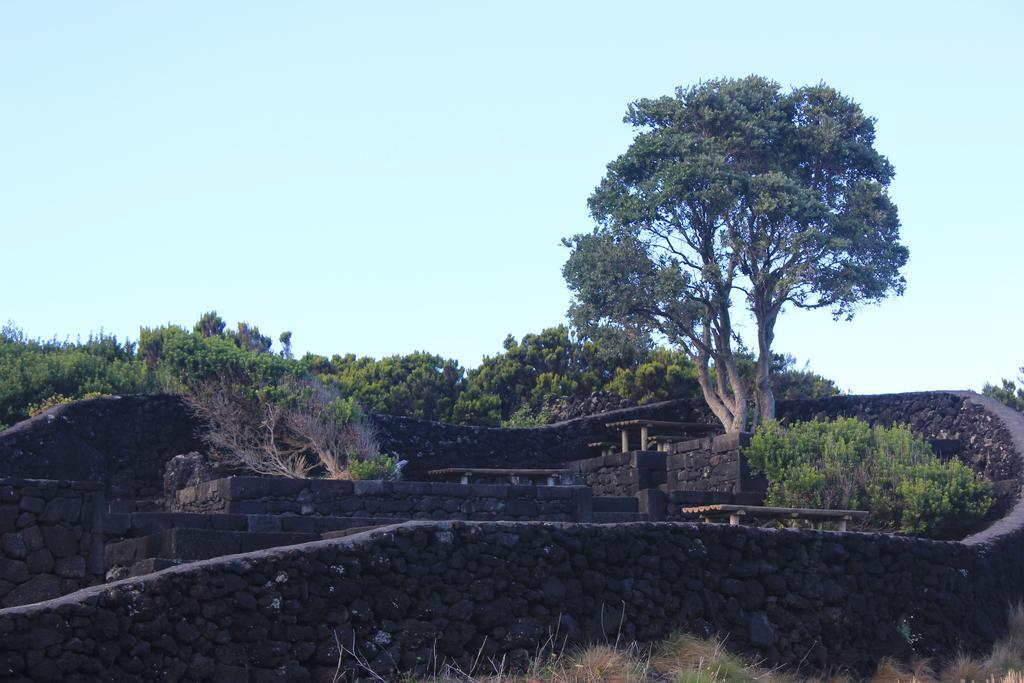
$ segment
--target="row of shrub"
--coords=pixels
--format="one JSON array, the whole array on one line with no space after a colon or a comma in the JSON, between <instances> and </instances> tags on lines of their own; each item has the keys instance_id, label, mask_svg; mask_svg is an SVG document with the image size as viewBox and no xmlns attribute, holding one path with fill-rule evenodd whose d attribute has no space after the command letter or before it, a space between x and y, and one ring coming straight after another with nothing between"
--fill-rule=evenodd
<instances>
[{"instance_id":1,"label":"row of shrub","mask_svg":"<svg viewBox=\"0 0 1024 683\"><path fill-rule=\"evenodd\" d=\"M32 340L10 322L0 330L0 425L10 425L58 402L105 394L186 390L190 382L217 375L271 386L286 375L318 378L370 411L462 424L524 426L546 422L549 408L558 401L580 401L595 392L606 392L637 404L672 398L700 397L694 364L680 352L651 346L648 341L609 330L584 341L562 325L517 339L508 335L500 353L485 358L478 367L467 370L456 361L423 351L377 359L346 354L292 356L290 331L279 335L276 353L273 341L255 326L242 322L232 329L214 312L207 312L189 330L176 325L141 329L137 343L101 333L84 341ZM792 358L780 356L776 360L776 391L779 398L816 397L838 393L834 383L809 371L796 369ZM752 375L753 361L745 357L745 370Z\"/></svg>"},{"instance_id":2,"label":"row of shrub","mask_svg":"<svg viewBox=\"0 0 1024 683\"><path fill-rule=\"evenodd\" d=\"M838 418L831 421L801 422L785 427L774 420L758 426L745 453L752 466L765 474L769 484L767 502L774 506L866 510L871 513L868 524L871 528L939 538L954 538L960 536L986 514L993 503L991 483L977 476L968 466L954 459L944 462L936 456L928 442L912 433L907 425L873 426L855 418Z\"/></svg>"}]
</instances>

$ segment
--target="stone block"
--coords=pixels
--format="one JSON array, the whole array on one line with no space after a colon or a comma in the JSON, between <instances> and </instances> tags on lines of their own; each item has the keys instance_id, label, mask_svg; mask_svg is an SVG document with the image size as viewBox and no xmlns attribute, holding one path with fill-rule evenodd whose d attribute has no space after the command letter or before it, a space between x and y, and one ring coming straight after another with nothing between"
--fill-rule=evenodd
<instances>
[{"instance_id":1,"label":"stone block","mask_svg":"<svg viewBox=\"0 0 1024 683\"><path fill-rule=\"evenodd\" d=\"M271 484L279 480L267 477L240 477L236 476L211 482L221 493L222 498L226 500L241 500L265 498L271 495ZM225 484L220 482L226 482L227 492L224 491Z\"/></svg>"},{"instance_id":2,"label":"stone block","mask_svg":"<svg viewBox=\"0 0 1024 683\"><path fill-rule=\"evenodd\" d=\"M712 453L718 453L728 451L738 450L749 445L751 434L747 432L732 432L725 434L716 436L712 438L712 442L711 449Z\"/></svg>"},{"instance_id":3,"label":"stone block","mask_svg":"<svg viewBox=\"0 0 1024 683\"><path fill-rule=\"evenodd\" d=\"M46 503L44 499L40 497L24 496L20 499L19 507L21 511L37 515L42 513L45 509Z\"/></svg>"},{"instance_id":4,"label":"stone block","mask_svg":"<svg viewBox=\"0 0 1024 683\"><path fill-rule=\"evenodd\" d=\"M473 497L502 499L507 498L509 486L505 485L485 484L469 484L470 495Z\"/></svg>"},{"instance_id":5,"label":"stone block","mask_svg":"<svg viewBox=\"0 0 1024 683\"><path fill-rule=\"evenodd\" d=\"M82 508L82 498L68 498L61 497L52 499L48 502L45 509L39 518L45 522L63 522L74 523L79 522L80 515Z\"/></svg>"},{"instance_id":6,"label":"stone block","mask_svg":"<svg viewBox=\"0 0 1024 683\"><path fill-rule=\"evenodd\" d=\"M306 479L291 478L283 477L269 477L265 479L266 492L264 495L274 498L293 498L298 496L309 489L310 481ZM244 496L252 498L260 496L254 495Z\"/></svg>"},{"instance_id":7,"label":"stone block","mask_svg":"<svg viewBox=\"0 0 1024 683\"><path fill-rule=\"evenodd\" d=\"M353 491L355 496L377 496L384 495L390 492L390 483L382 480L359 480L353 482Z\"/></svg>"},{"instance_id":8,"label":"stone block","mask_svg":"<svg viewBox=\"0 0 1024 683\"><path fill-rule=\"evenodd\" d=\"M52 555L47 549L43 548L29 553L26 559L26 563L29 571L32 575L36 575L51 572L54 565L54 560Z\"/></svg>"},{"instance_id":9,"label":"stone block","mask_svg":"<svg viewBox=\"0 0 1024 683\"><path fill-rule=\"evenodd\" d=\"M537 500L537 490L542 487L531 485L509 485L507 489L507 493L506 497L509 499L524 499Z\"/></svg>"},{"instance_id":10,"label":"stone block","mask_svg":"<svg viewBox=\"0 0 1024 683\"><path fill-rule=\"evenodd\" d=\"M696 450L710 450L711 446L711 437L704 437L675 443L670 445L670 453L683 453Z\"/></svg>"},{"instance_id":11,"label":"stone block","mask_svg":"<svg viewBox=\"0 0 1024 683\"><path fill-rule=\"evenodd\" d=\"M0 507L0 534L17 528L17 520L20 514L19 508L14 506L9 505Z\"/></svg>"},{"instance_id":12,"label":"stone block","mask_svg":"<svg viewBox=\"0 0 1024 683\"><path fill-rule=\"evenodd\" d=\"M27 565L23 560L0 558L0 579L15 584L19 584L27 581L30 577Z\"/></svg>"},{"instance_id":13,"label":"stone block","mask_svg":"<svg viewBox=\"0 0 1024 683\"><path fill-rule=\"evenodd\" d=\"M68 557L77 554L79 550L78 535L81 534L81 529L71 529L66 527L56 526L51 526L42 528L45 545L56 558Z\"/></svg>"},{"instance_id":14,"label":"stone block","mask_svg":"<svg viewBox=\"0 0 1024 683\"><path fill-rule=\"evenodd\" d=\"M0 537L0 554L5 557L15 559L25 559L28 553L28 549L22 535L17 532L9 532Z\"/></svg>"},{"instance_id":15,"label":"stone block","mask_svg":"<svg viewBox=\"0 0 1024 683\"><path fill-rule=\"evenodd\" d=\"M43 574L34 577L9 591L0 602L3 607L9 607L39 602L59 596L62 591L60 578L47 574Z\"/></svg>"},{"instance_id":16,"label":"stone block","mask_svg":"<svg viewBox=\"0 0 1024 683\"><path fill-rule=\"evenodd\" d=\"M430 482L430 491L432 495L459 498L464 498L469 497L471 493L470 489L470 485L457 483L443 482Z\"/></svg>"},{"instance_id":17,"label":"stone block","mask_svg":"<svg viewBox=\"0 0 1024 683\"><path fill-rule=\"evenodd\" d=\"M266 501L260 500L227 500L222 504L224 513L247 515L256 514L268 514L268 505Z\"/></svg>"},{"instance_id":18,"label":"stone block","mask_svg":"<svg viewBox=\"0 0 1024 683\"><path fill-rule=\"evenodd\" d=\"M541 500L567 500L572 498L573 494L573 487L567 486L538 486L536 489L537 498Z\"/></svg>"},{"instance_id":19,"label":"stone block","mask_svg":"<svg viewBox=\"0 0 1024 683\"><path fill-rule=\"evenodd\" d=\"M667 454L662 452L652 451L637 451L632 453L631 463L633 467L647 469L666 469Z\"/></svg>"},{"instance_id":20,"label":"stone block","mask_svg":"<svg viewBox=\"0 0 1024 683\"><path fill-rule=\"evenodd\" d=\"M573 498L574 508L573 513L574 521L581 523L591 523L593 520L592 490L588 487L573 487Z\"/></svg>"},{"instance_id":21,"label":"stone block","mask_svg":"<svg viewBox=\"0 0 1024 683\"><path fill-rule=\"evenodd\" d=\"M84 557L80 556L59 559L55 561L54 573L63 578L84 578L86 575L86 561Z\"/></svg>"},{"instance_id":22,"label":"stone block","mask_svg":"<svg viewBox=\"0 0 1024 683\"><path fill-rule=\"evenodd\" d=\"M666 521L667 515L667 497L666 493L656 488L648 488L639 491L637 495L639 513L647 513L649 521L656 522Z\"/></svg>"},{"instance_id":23,"label":"stone block","mask_svg":"<svg viewBox=\"0 0 1024 683\"><path fill-rule=\"evenodd\" d=\"M400 481L396 481L391 483L392 492L396 494L422 496L431 494L431 486L430 482Z\"/></svg>"},{"instance_id":24,"label":"stone block","mask_svg":"<svg viewBox=\"0 0 1024 683\"><path fill-rule=\"evenodd\" d=\"M538 506L536 500L513 500L506 501L504 510L504 514L511 518L517 518L521 517L530 518L535 518L538 514Z\"/></svg>"},{"instance_id":25,"label":"stone block","mask_svg":"<svg viewBox=\"0 0 1024 683\"><path fill-rule=\"evenodd\" d=\"M309 489L312 494L314 500L329 500L337 497L353 495L354 489L354 482L347 480L318 479L309 481Z\"/></svg>"},{"instance_id":26,"label":"stone block","mask_svg":"<svg viewBox=\"0 0 1024 683\"><path fill-rule=\"evenodd\" d=\"M279 532L282 530L281 517L274 515L246 515L246 531L255 533L270 532Z\"/></svg>"},{"instance_id":27,"label":"stone block","mask_svg":"<svg viewBox=\"0 0 1024 683\"><path fill-rule=\"evenodd\" d=\"M103 519L103 532L106 536L117 537L126 536L131 528L132 515L123 513L107 513Z\"/></svg>"}]
</instances>

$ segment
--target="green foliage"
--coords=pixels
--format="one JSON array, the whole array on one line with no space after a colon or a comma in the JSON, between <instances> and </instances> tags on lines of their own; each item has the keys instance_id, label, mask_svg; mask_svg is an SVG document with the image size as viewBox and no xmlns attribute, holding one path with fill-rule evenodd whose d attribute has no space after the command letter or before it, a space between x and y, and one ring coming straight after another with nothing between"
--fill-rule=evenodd
<instances>
[{"instance_id":1,"label":"green foliage","mask_svg":"<svg viewBox=\"0 0 1024 683\"><path fill-rule=\"evenodd\" d=\"M452 410L463 388L464 370L457 361L424 352L417 352L403 356L392 356L377 360L368 357L358 358L350 354L344 356L336 355L329 360L318 356L310 356L300 360L300 366L309 367L313 373L337 387L342 393L353 398L370 411L440 421L451 421Z\"/></svg>"},{"instance_id":2,"label":"green foliage","mask_svg":"<svg viewBox=\"0 0 1024 683\"><path fill-rule=\"evenodd\" d=\"M30 408L59 400L77 400L91 394L136 393L158 391L186 394L209 389L212 383L229 389L234 399L268 400L284 378L316 378L368 411L462 424L527 426L543 423L555 401L581 401L596 391L611 392L637 403L699 396L696 366L683 352L651 347L648 338L616 327L591 327L586 337L572 334L567 326L552 327L519 339L507 336L501 353L485 358L479 367L466 371L457 361L424 352L377 359L350 355L328 357L311 354L295 359L291 351L291 332L280 334L280 352L275 354L257 328L243 323L232 331L215 311L204 313L191 329L174 324L140 329L138 345L101 335L84 343L29 341L21 331L9 324L0 336L0 423L13 423L28 417Z\"/></svg>"},{"instance_id":3,"label":"green foliage","mask_svg":"<svg viewBox=\"0 0 1024 683\"><path fill-rule=\"evenodd\" d=\"M696 368L693 362L681 351L659 348L650 351L645 359L634 367L619 367L611 380L603 389L641 404L681 397L699 397L699 387Z\"/></svg>"},{"instance_id":4,"label":"green foliage","mask_svg":"<svg viewBox=\"0 0 1024 683\"><path fill-rule=\"evenodd\" d=\"M856 418L838 418L833 421L813 421L797 423L785 429L778 422L768 421L757 429L745 454L752 466L765 473L769 483L767 502L774 505L834 509L860 509L872 512L870 523L877 528L940 538L954 537L984 515L992 505L991 483L981 479L959 461L942 462L933 454L928 443L912 434L907 426L873 427Z\"/></svg>"},{"instance_id":5,"label":"green foliage","mask_svg":"<svg viewBox=\"0 0 1024 683\"><path fill-rule=\"evenodd\" d=\"M34 417L55 406L70 403L79 400L86 400L101 397L107 395L100 392L89 392L77 398L66 397L60 394L56 394L47 398L39 404L33 404L29 406L29 415Z\"/></svg>"},{"instance_id":6,"label":"green foliage","mask_svg":"<svg viewBox=\"0 0 1024 683\"><path fill-rule=\"evenodd\" d=\"M393 480L399 477L396 458L382 454L378 454L367 459L355 458L350 458L348 464L348 472L352 480Z\"/></svg>"},{"instance_id":7,"label":"green foliage","mask_svg":"<svg viewBox=\"0 0 1024 683\"><path fill-rule=\"evenodd\" d=\"M143 363L136 361L135 345L101 333L83 342L34 340L26 337L22 330L9 323L0 328L0 423L11 424L30 417L30 407L41 405L52 397L59 396L72 400L80 399L92 394L113 394L146 392L154 388L154 378Z\"/></svg>"},{"instance_id":8,"label":"green foliage","mask_svg":"<svg viewBox=\"0 0 1024 683\"><path fill-rule=\"evenodd\" d=\"M502 421L501 427L512 428L527 428L538 427L550 423L550 414L547 408L542 408L538 413L534 413L529 405L524 404L518 409L506 420Z\"/></svg>"},{"instance_id":9,"label":"green foliage","mask_svg":"<svg viewBox=\"0 0 1024 683\"><path fill-rule=\"evenodd\" d=\"M993 398L1018 411L1024 412L1024 366L1019 369L1019 376L1017 381L1021 383L1019 387L1015 381L1004 379L1001 380L1001 385L997 386L987 383L984 385L982 393Z\"/></svg>"},{"instance_id":10,"label":"green foliage","mask_svg":"<svg viewBox=\"0 0 1024 683\"><path fill-rule=\"evenodd\" d=\"M454 412L460 422L470 415L480 423L496 425L514 416L540 415L543 408L558 399L581 399L598 390L608 390L618 371L625 369L634 373L640 364L665 359L649 357L646 339L631 338L616 330L595 329L587 339L572 336L565 325L546 329L538 334L528 334L518 341L509 334L504 343L504 353L485 358L481 365L467 373L464 392L456 404ZM619 389L631 392L622 396L636 400L647 399L654 395L693 396L682 381L673 383L684 370L675 366L670 376L664 370L661 375L669 381L656 389L642 382L630 384L629 378L620 379ZM686 359L675 359L676 366L686 366Z\"/></svg>"},{"instance_id":11,"label":"green foliage","mask_svg":"<svg viewBox=\"0 0 1024 683\"><path fill-rule=\"evenodd\" d=\"M775 323L784 306L831 309L835 316L851 316L858 304L902 293L905 284L900 272L909 252L899 241L898 212L886 193L894 172L888 160L874 149L874 122L857 104L824 84L785 90L763 77L752 77L715 80L677 91L674 97L638 100L629 105L625 119L638 133L627 150L612 162L588 203L597 228L564 241L571 252L562 272L574 297L569 316L580 330L596 324L655 331L680 347L703 368L733 372L735 301L741 293L757 329L759 362L767 385ZM746 406L745 388L732 376L728 382L704 384L705 395L727 428L744 422ZM765 415L770 418L771 402L762 385Z\"/></svg>"}]
</instances>

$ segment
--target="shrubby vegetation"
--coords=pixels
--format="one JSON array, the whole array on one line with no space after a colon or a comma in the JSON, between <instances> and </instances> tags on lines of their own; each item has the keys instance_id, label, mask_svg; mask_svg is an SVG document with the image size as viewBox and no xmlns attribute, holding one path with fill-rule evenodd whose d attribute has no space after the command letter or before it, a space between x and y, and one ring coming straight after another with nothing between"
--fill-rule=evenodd
<instances>
[{"instance_id":1,"label":"shrubby vegetation","mask_svg":"<svg viewBox=\"0 0 1024 683\"><path fill-rule=\"evenodd\" d=\"M41 341L28 338L21 329L8 322L0 330L0 425L11 425L30 416L31 410L86 396L119 393L140 393L155 390L155 382L144 366L136 361L136 345L101 333L84 341Z\"/></svg>"},{"instance_id":2,"label":"shrubby vegetation","mask_svg":"<svg viewBox=\"0 0 1024 683\"><path fill-rule=\"evenodd\" d=\"M983 386L983 394L993 397L1008 406L1020 412L1024 412L1024 365L1020 369L1017 381L1002 379L999 386L988 383Z\"/></svg>"},{"instance_id":3,"label":"shrubby vegetation","mask_svg":"<svg viewBox=\"0 0 1024 683\"><path fill-rule=\"evenodd\" d=\"M613 394L638 404L674 398L698 398L700 393L695 365L683 352L652 346L648 339L600 328L582 339L564 325L504 341L502 353L486 357L478 367L466 371L457 361L422 351L378 359L346 355L293 357L290 332L281 333L277 353L269 336L262 334L257 326L242 322L231 328L213 311L203 314L191 330L175 325L141 329L137 344L101 334L84 342L33 341L10 323L0 331L0 424L11 424L59 403L105 394L156 392L193 393L210 380L237 385L236 390L253 391L275 385L285 377L315 378L361 406L364 410L460 424L525 427L547 423L553 404L582 401L595 391ZM795 369L793 358L776 355L773 367L780 395L788 397L815 397L839 393L834 383L811 372ZM755 368L753 354L740 354L740 368L747 381L753 382Z\"/></svg>"},{"instance_id":4,"label":"shrubby vegetation","mask_svg":"<svg viewBox=\"0 0 1024 683\"><path fill-rule=\"evenodd\" d=\"M764 473L769 483L767 503L782 506L867 510L872 512L869 523L874 528L940 538L956 537L985 515L993 503L991 483L978 477L969 467L955 460L942 463L926 441L913 435L907 426L873 427L855 418L838 418L833 421L813 421L797 423L785 428L775 421L766 422L758 428L745 452L752 466Z\"/></svg>"},{"instance_id":5,"label":"shrubby vegetation","mask_svg":"<svg viewBox=\"0 0 1024 683\"><path fill-rule=\"evenodd\" d=\"M874 674L864 679L836 669L820 676L802 674L787 667L767 667L764 662L728 651L728 641L718 638L701 638L681 632L655 644L625 643L617 639L612 643L597 643L582 647L559 650L555 647L542 648L522 672L505 670L504 662L480 662L478 669L467 672L453 665L443 665L432 675L407 679L423 683L459 683L470 680L485 683L667 683L853 683L859 680L868 683L941 683L969 681L983 683L1024 683L1024 607L1018 605L1009 610L1008 633L994 644L988 656L974 658L951 652L939 660L914 659L908 662L887 658L880 661ZM385 680L364 660L362 675L371 680Z\"/></svg>"}]
</instances>

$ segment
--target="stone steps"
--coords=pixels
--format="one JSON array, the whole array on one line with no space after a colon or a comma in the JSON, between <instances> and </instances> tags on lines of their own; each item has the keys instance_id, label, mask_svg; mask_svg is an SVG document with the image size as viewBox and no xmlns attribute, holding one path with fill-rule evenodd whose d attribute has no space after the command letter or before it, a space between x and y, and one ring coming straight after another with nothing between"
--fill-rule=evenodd
<instances>
[{"instance_id":1,"label":"stone steps","mask_svg":"<svg viewBox=\"0 0 1024 683\"><path fill-rule=\"evenodd\" d=\"M606 512L624 512L635 513L639 511L638 502L637 498L632 496L594 496L592 500L593 510L594 514Z\"/></svg>"},{"instance_id":2,"label":"stone steps","mask_svg":"<svg viewBox=\"0 0 1024 683\"><path fill-rule=\"evenodd\" d=\"M632 512L594 512L593 514L593 523L600 524L626 523L633 522L645 522L650 521L648 513Z\"/></svg>"}]
</instances>

